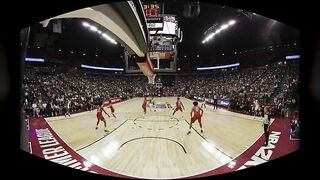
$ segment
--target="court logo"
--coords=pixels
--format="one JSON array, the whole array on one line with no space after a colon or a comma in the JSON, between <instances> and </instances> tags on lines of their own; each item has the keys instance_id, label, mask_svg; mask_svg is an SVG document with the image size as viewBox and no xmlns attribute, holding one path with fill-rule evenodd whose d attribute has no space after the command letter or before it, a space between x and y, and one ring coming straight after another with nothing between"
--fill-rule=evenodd
<instances>
[{"instance_id":1,"label":"court logo","mask_svg":"<svg viewBox=\"0 0 320 180\"><path fill-rule=\"evenodd\" d=\"M251 160L247 161L244 165L237 169L238 170L244 169L248 167L254 166L267 162L270 158L275 148L280 136L281 132L275 132L273 130L269 136L269 142L268 146L264 147L265 146L260 147L256 153L251 157Z\"/></svg>"},{"instance_id":2,"label":"court logo","mask_svg":"<svg viewBox=\"0 0 320 180\"><path fill-rule=\"evenodd\" d=\"M84 171L88 171L91 164L89 166L87 162L82 163L78 161L81 161L76 159L58 142L58 141L50 131L48 128L44 128L46 129L35 129L40 147L42 151L43 155L43 157L47 160L66 166L76 169L79 169ZM96 173L93 171L89 171L94 173Z\"/></svg>"},{"instance_id":3,"label":"court logo","mask_svg":"<svg viewBox=\"0 0 320 180\"><path fill-rule=\"evenodd\" d=\"M154 104L150 103L146 106L150 108L161 109L172 108L172 106L168 103L161 102Z\"/></svg>"}]
</instances>

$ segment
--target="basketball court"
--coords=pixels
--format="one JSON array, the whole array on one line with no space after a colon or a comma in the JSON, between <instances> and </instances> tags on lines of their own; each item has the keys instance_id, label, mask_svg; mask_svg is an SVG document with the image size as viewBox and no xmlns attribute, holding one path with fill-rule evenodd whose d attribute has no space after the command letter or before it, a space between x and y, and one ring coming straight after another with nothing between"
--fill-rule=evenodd
<instances>
[{"instance_id":1,"label":"basketball court","mask_svg":"<svg viewBox=\"0 0 320 180\"><path fill-rule=\"evenodd\" d=\"M143 116L141 105L143 98L134 98L120 103L114 104L116 110L115 114L117 118L105 116L109 133L103 132L103 123L99 124L99 128L95 130L96 120L96 110L71 115L71 117L54 117L45 119L56 134L70 147L77 153L91 163L113 172L132 177L147 178L178 178L192 176L213 170L231 162L235 158L240 155L255 143L260 138L263 133L262 124L261 120L253 120L254 117L227 111L222 109L213 110L211 106L204 108L204 114L202 118L204 132L200 133L199 123L195 122L190 135L186 135L189 128L190 111L193 101L182 97L181 100L187 109L183 112L178 112L173 116L171 116L173 110L160 105L167 103L173 105L177 99L173 97L162 98L155 98L157 108L153 109L147 108L147 114Z\"/></svg>"},{"instance_id":2,"label":"basketball court","mask_svg":"<svg viewBox=\"0 0 320 180\"><path fill-rule=\"evenodd\" d=\"M258 165L285 155L299 149L299 140L290 138L290 118L276 118L271 120L269 142L265 147L262 117L258 118L249 115L228 111L230 102L224 98L219 99L219 108L215 109L210 105L212 99L203 96L204 101L210 103L203 109L202 124L204 133L200 131L199 123L195 121L189 135L190 112L194 101L202 101L202 97L192 96L196 99L188 99L180 95L180 99L186 109L182 112L179 111L172 115L177 100L176 93L168 95L160 93L161 88L170 85L162 84L161 75L166 76L176 88L178 84L177 77L181 66L177 65L178 54L177 45L182 42L183 34L178 22L178 14L163 14L160 4L152 4L144 3L144 10L141 3L128 1L95 6L74 11L45 20L41 22L42 26L47 27L51 19L82 18L87 19L79 24L84 28L114 44L121 43L121 55L124 65L120 68L96 66L81 64L81 68L108 71L115 73L119 71L127 76L145 76L145 86L139 95L132 95L121 99L119 93L110 94L107 88L98 91L104 92L98 98L116 99L113 103L116 118L111 116L110 108L103 108L111 117L103 114L108 132L104 132L104 125L102 121L96 130L97 114L96 104L89 104L95 109L67 116L61 116L44 118L38 115L27 119L28 138L29 152L50 161L76 169L110 176L132 178L163 179L201 177L231 172ZM144 116L142 106L143 96L154 96L154 104L148 103L147 112ZM210 70L234 67L234 64L209 67L193 67L194 70ZM213 30L218 25L213 25L204 35L210 35L201 44L213 37ZM235 19L230 21L215 32L219 32L236 23ZM28 58L34 61L45 61L44 59ZM136 92L136 84L131 88ZM236 63L235 68L241 64ZM153 14L147 13L152 10ZM80 89L79 94L84 92ZM201 57L197 54L197 59Z\"/></svg>"}]
</instances>

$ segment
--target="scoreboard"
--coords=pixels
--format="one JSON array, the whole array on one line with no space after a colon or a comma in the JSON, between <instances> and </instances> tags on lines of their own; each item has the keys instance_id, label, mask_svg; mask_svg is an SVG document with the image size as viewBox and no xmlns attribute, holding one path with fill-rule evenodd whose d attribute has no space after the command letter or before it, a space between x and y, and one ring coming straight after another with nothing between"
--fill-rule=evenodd
<instances>
[{"instance_id":1,"label":"scoreboard","mask_svg":"<svg viewBox=\"0 0 320 180\"><path fill-rule=\"evenodd\" d=\"M159 3L155 2L151 3L143 3L143 7L145 14L146 17L156 17L160 15L161 13L161 5Z\"/></svg>"},{"instance_id":2,"label":"scoreboard","mask_svg":"<svg viewBox=\"0 0 320 180\"><path fill-rule=\"evenodd\" d=\"M147 20L147 26L149 30L163 30L163 25L164 25L163 21L163 17L148 17L146 18Z\"/></svg>"},{"instance_id":3,"label":"scoreboard","mask_svg":"<svg viewBox=\"0 0 320 180\"><path fill-rule=\"evenodd\" d=\"M157 32L154 30L150 29L150 34L152 35L156 34L173 35L178 36L179 32L178 25L178 21L176 16L174 15L169 15L165 14L167 15L162 15L163 21L163 26L162 30L161 30Z\"/></svg>"},{"instance_id":4,"label":"scoreboard","mask_svg":"<svg viewBox=\"0 0 320 180\"><path fill-rule=\"evenodd\" d=\"M163 14L164 6L164 4L156 1L149 1L145 0L144 2L143 0L143 7L147 22L147 26L151 35L159 34L166 35L170 35L179 36L178 21L178 19L176 15Z\"/></svg>"},{"instance_id":5,"label":"scoreboard","mask_svg":"<svg viewBox=\"0 0 320 180\"><path fill-rule=\"evenodd\" d=\"M162 9L161 8L161 4L156 2L151 2L153 3L143 3L143 7L147 22L147 26L149 30L163 30L163 17L161 17L161 13Z\"/></svg>"},{"instance_id":6,"label":"scoreboard","mask_svg":"<svg viewBox=\"0 0 320 180\"><path fill-rule=\"evenodd\" d=\"M178 16L173 14L164 14L165 3L152 0L142 0L143 8L145 15L150 37L150 44L149 53L151 62L154 66L155 72L171 73L177 71L176 65L177 49L177 45L180 41L182 33L178 25ZM135 64L131 57L128 57L126 61L126 73L133 73L137 72L139 68Z\"/></svg>"}]
</instances>

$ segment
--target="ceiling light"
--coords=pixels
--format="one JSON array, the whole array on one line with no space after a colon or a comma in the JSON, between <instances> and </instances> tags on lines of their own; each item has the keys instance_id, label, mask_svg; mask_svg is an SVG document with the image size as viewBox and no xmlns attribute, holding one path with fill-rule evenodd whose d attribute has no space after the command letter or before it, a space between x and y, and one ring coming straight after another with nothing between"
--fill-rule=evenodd
<instances>
[{"instance_id":1,"label":"ceiling light","mask_svg":"<svg viewBox=\"0 0 320 180\"><path fill-rule=\"evenodd\" d=\"M224 24L213 33L212 33L205 38L202 42L203 43L204 43L210 39L214 37L213 36L222 31L223 30L227 29L228 27L236 23L236 22L235 20L231 20L226 24Z\"/></svg>"},{"instance_id":2,"label":"ceiling light","mask_svg":"<svg viewBox=\"0 0 320 180\"><path fill-rule=\"evenodd\" d=\"M86 22L83 22L82 25L86 27L89 27L91 25Z\"/></svg>"},{"instance_id":3,"label":"ceiling light","mask_svg":"<svg viewBox=\"0 0 320 180\"><path fill-rule=\"evenodd\" d=\"M97 31L98 30L97 27L93 26L92 26L89 28L93 31Z\"/></svg>"},{"instance_id":4,"label":"ceiling light","mask_svg":"<svg viewBox=\"0 0 320 180\"><path fill-rule=\"evenodd\" d=\"M222 25L220 29L223 30L228 28L230 26L226 24L225 24L223 25Z\"/></svg>"},{"instance_id":5,"label":"ceiling light","mask_svg":"<svg viewBox=\"0 0 320 180\"><path fill-rule=\"evenodd\" d=\"M229 21L228 25L232 25L235 24L236 21L234 20L230 20L232 21Z\"/></svg>"}]
</instances>

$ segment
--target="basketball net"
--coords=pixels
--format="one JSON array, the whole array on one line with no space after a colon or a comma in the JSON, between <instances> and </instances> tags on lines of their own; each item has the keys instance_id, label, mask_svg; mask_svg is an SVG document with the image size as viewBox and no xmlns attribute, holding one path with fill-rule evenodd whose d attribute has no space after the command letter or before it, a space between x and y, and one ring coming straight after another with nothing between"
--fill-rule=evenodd
<instances>
[{"instance_id":1,"label":"basketball net","mask_svg":"<svg viewBox=\"0 0 320 180\"><path fill-rule=\"evenodd\" d=\"M155 84L155 80L156 74L154 74L146 76L148 77L148 84L153 84L151 85Z\"/></svg>"}]
</instances>

